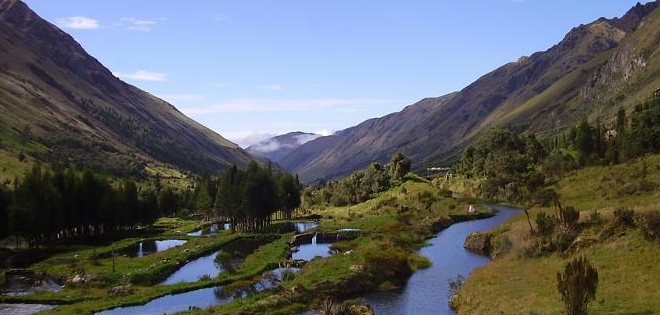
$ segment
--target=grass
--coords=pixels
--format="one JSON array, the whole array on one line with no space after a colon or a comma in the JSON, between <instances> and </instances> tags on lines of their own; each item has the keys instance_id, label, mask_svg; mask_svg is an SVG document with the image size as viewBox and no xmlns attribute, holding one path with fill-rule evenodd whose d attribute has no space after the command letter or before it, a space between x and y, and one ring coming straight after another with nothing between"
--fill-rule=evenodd
<instances>
[{"instance_id":1,"label":"grass","mask_svg":"<svg viewBox=\"0 0 660 315\"><path fill-rule=\"evenodd\" d=\"M494 233L507 238L512 244L507 254L502 255L490 263L476 270L470 275L460 293L461 302L458 314L563 314L563 303L556 288L556 275L570 259L583 254L599 272L599 283L595 300L589 305L589 314L654 314L660 307L660 300L657 295L660 290L660 266L657 261L659 243L644 239L640 231L633 228L620 229L610 237L600 239L598 228L585 228L579 237L595 239L595 244L584 246L575 251L560 254L556 253L534 258L524 258L521 254L521 249L528 244L531 238L524 214L506 223ZM640 212L660 209L660 197L658 192L660 155L654 155L629 163L608 167L591 167L569 174L556 185L563 205L570 205L581 211L581 222L585 221L591 211L598 210L605 220L612 222L612 209L628 207ZM643 177L646 182L654 183L656 188L643 191L625 190L629 185L633 185ZM544 209L534 208L531 214L533 219L540 210L554 215L554 209ZM639 176L643 167L647 169L646 176Z\"/></svg>"},{"instance_id":2,"label":"grass","mask_svg":"<svg viewBox=\"0 0 660 315\"><path fill-rule=\"evenodd\" d=\"M380 194L366 203L348 207L320 207L308 210L322 217L318 231L334 231L341 228L361 228L358 239L336 243L335 248L342 253L325 258L317 258L307 263L293 279L285 282L279 290L265 292L205 311L191 311L192 315L211 312L217 314L255 313L266 314L288 314L306 309L321 302L328 296L356 296L378 288L391 288L399 285L400 280L375 277L364 270L373 256L382 261L399 261L413 270L426 267L431 263L416 252L434 232L434 222L451 222L453 218L464 219L467 203L446 197L442 191L420 178L411 176L403 185ZM142 238L127 238L107 246L82 247L56 255L31 267L36 273L47 273L69 279L83 271L94 279L86 285L70 286L59 292L39 293L12 298L0 297L0 301L66 304L43 313L48 315L71 314L83 315L114 307L143 304L160 296L214 286L240 285L257 279L266 271L271 270L287 260L292 233L262 236L272 241L247 257L244 264L234 273L221 273L218 277L192 283L180 283L172 285L154 285L185 262L209 253L238 238L258 236L224 231L210 237L189 237L186 233L199 229L208 223L169 218L163 218L154 225L153 230L159 232L148 239L177 239L188 240L185 244L173 249L137 258L115 257L116 272L112 272L112 259L102 255L137 242ZM108 287L130 284L133 292L126 296L109 296ZM485 208L479 208L475 217L491 213Z\"/></svg>"}]
</instances>

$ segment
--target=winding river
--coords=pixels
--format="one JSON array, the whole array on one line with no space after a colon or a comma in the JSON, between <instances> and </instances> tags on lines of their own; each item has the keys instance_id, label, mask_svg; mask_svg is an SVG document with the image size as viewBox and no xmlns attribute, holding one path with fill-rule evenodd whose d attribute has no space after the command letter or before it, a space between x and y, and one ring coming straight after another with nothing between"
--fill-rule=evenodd
<instances>
[{"instance_id":1,"label":"winding river","mask_svg":"<svg viewBox=\"0 0 660 315\"><path fill-rule=\"evenodd\" d=\"M457 223L442 231L435 237L429 240L429 246L423 248L420 253L430 259L433 263L431 267L414 273L403 290L374 293L363 298L363 302L370 305L378 315L392 315L406 314L415 315L456 314L448 307L449 289L449 281L456 278L459 274L466 278L472 270L487 263L489 258L469 252L462 247L466 237L473 232L489 230L498 226L508 219L520 213L520 209L498 205L488 205L498 212L492 218Z\"/></svg>"}]
</instances>

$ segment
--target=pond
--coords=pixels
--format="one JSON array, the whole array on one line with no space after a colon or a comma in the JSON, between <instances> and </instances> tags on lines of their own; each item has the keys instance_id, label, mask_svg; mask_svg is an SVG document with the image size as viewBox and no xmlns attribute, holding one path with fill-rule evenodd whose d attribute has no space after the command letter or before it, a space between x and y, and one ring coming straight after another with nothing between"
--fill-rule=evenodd
<instances>
[{"instance_id":1,"label":"pond","mask_svg":"<svg viewBox=\"0 0 660 315\"><path fill-rule=\"evenodd\" d=\"M96 315L153 315L170 314L185 311L194 308L199 308L204 309L216 305L220 305L228 303L232 301L236 298L236 294L227 294L223 291L223 287L218 287L206 288L183 293L164 296L153 300L143 305L116 308L96 313ZM262 277L262 281L259 281L253 285L252 291L260 292L271 288L276 284L272 282L275 275L276 281L280 281L285 269L277 269L270 272L266 272ZM290 272L297 272L298 269L290 268ZM247 293L240 293L239 296L245 296Z\"/></svg>"},{"instance_id":2,"label":"pond","mask_svg":"<svg viewBox=\"0 0 660 315\"><path fill-rule=\"evenodd\" d=\"M207 227L187 234L189 236L199 236L214 235L223 230L227 230L231 229L231 224L227 222L223 222L225 223L215 223Z\"/></svg>"},{"instance_id":3,"label":"pond","mask_svg":"<svg viewBox=\"0 0 660 315\"><path fill-rule=\"evenodd\" d=\"M120 249L115 251L116 254L121 256L136 257L140 257L159 252L175 247L185 244L186 240L169 239L171 240L146 240ZM112 253L104 254L104 258L111 257Z\"/></svg>"},{"instance_id":4,"label":"pond","mask_svg":"<svg viewBox=\"0 0 660 315\"><path fill-rule=\"evenodd\" d=\"M53 278L45 276L40 276L29 270L12 270L5 272L5 280L0 289L0 293L7 295L26 295L38 292L56 292L61 290L62 286L56 282Z\"/></svg>"},{"instance_id":5,"label":"pond","mask_svg":"<svg viewBox=\"0 0 660 315\"><path fill-rule=\"evenodd\" d=\"M434 262L430 268L417 271L409 279L405 288L399 291L380 292L369 295L363 298L363 303L371 305L376 313L380 315L397 314L455 314L448 306L449 293L449 281L456 278L459 274L466 278L474 269L487 263L490 258L472 253L463 248L465 237L474 232L489 230L498 226L508 219L520 213L520 209L497 205L488 205L498 212L492 218L456 223L441 232L429 241L430 246L424 247L419 253Z\"/></svg>"},{"instance_id":6,"label":"pond","mask_svg":"<svg viewBox=\"0 0 660 315\"><path fill-rule=\"evenodd\" d=\"M331 254L331 243L322 243L317 242L317 235L314 235L309 244L302 244L296 247L293 253L291 258L294 260L303 260L307 261L311 260L315 257L329 257Z\"/></svg>"},{"instance_id":7,"label":"pond","mask_svg":"<svg viewBox=\"0 0 660 315\"><path fill-rule=\"evenodd\" d=\"M37 304L0 304L0 314L23 315L28 315L48 310L52 309L56 306L51 305Z\"/></svg>"},{"instance_id":8,"label":"pond","mask_svg":"<svg viewBox=\"0 0 660 315\"><path fill-rule=\"evenodd\" d=\"M309 230L314 229L318 227L318 223L309 221L310 222L296 222L294 223L295 227L295 231L298 233L303 233Z\"/></svg>"},{"instance_id":9,"label":"pond","mask_svg":"<svg viewBox=\"0 0 660 315\"><path fill-rule=\"evenodd\" d=\"M167 285L183 282L193 282L197 281L202 277L207 275L213 278L225 270L223 266L215 263L215 257L221 252L228 253L231 258L230 264L235 267L243 263L244 258L254 252L260 246L268 241L251 239L239 239L224 246L221 250L205 256L198 258L187 263L171 275L164 281L160 284Z\"/></svg>"},{"instance_id":10,"label":"pond","mask_svg":"<svg viewBox=\"0 0 660 315\"><path fill-rule=\"evenodd\" d=\"M174 247L180 246L186 243L186 240L168 239L170 240L146 240L123 247L124 248L115 249L114 254L118 256L141 257L170 249ZM98 258L112 258L113 252L108 252L97 255Z\"/></svg>"}]
</instances>

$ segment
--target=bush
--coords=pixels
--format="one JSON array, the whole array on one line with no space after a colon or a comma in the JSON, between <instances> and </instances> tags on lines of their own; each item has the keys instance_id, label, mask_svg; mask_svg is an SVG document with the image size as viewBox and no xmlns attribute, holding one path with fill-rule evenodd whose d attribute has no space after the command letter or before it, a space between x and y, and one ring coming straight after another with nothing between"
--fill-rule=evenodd
<instances>
[{"instance_id":1,"label":"bush","mask_svg":"<svg viewBox=\"0 0 660 315\"><path fill-rule=\"evenodd\" d=\"M631 209L619 208L614 211L615 221L616 224L622 226L633 226L634 224L634 211Z\"/></svg>"},{"instance_id":2,"label":"bush","mask_svg":"<svg viewBox=\"0 0 660 315\"><path fill-rule=\"evenodd\" d=\"M557 273L557 288L564 303L565 311L565 315L586 315L588 302L595 299L595 295L598 282L598 272L589 262L584 256L573 260L565 265L564 272Z\"/></svg>"},{"instance_id":3,"label":"bush","mask_svg":"<svg viewBox=\"0 0 660 315\"><path fill-rule=\"evenodd\" d=\"M413 271L408 262L407 256L404 249L399 248L386 248L379 251L368 252L365 256L365 263L364 268L365 272L378 281L383 281L387 280L399 285L405 284L405 282L412 273Z\"/></svg>"},{"instance_id":4,"label":"bush","mask_svg":"<svg viewBox=\"0 0 660 315\"><path fill-rule=\"evenodd\" d=\"M579 219L580 214L577 210L570 206L561 209L561 216L562 224L566 227L570 228L574 227L577 223Z\"/></svg>"},{"instance_id":5,"label":"bush","mask_svg":"<svg viewBox=\"0 0 660 315\"><path fill-rule=\"evenodd\" d=\"M555 233L553 241L553 246L555 250L562 252L568 249L573 242L577 235L577 233L571 229L563 228Z\"/></svg>"},{"instance_id":6,"label":"bush","mask_svg":"<svg viewBox=\"0 0 660 315\"><path fill-rule=\"evenodd\" d=\"M597 210L592 210L594 211L590 212L588 222L590 225L595 226L601 225L604 221L603 217L602 216Z\"/></svg>"},{"instance_id":7,"label":"bush","mask_svg":"<svg viewBox=\"0 0 660 315\"><path fill-rule=\"evenodd\" d=\"M537 233L542 236L548 236L552 234L555 228L555 221L553 217L549 216L544 212L539 212L536 217L535 222L537 226Z\"/></svg>"},{"instance_id":8,"label":"bush","mask_svg":"<svg viewBox=\"0 0 660 315\"><path fill-rule=\"evenodd\" d=\"M660 211L656 210L641 214L637 217L637 223L645 238L649 240L660 240Z\"/></svg>"}]
</instances>

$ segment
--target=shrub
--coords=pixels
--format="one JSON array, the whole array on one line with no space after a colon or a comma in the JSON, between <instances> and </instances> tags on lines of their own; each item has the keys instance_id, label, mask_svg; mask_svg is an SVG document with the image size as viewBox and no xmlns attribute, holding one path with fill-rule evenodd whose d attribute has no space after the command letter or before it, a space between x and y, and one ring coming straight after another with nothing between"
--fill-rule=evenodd
<instances>
[{"instance_id":1,"label":"shrub","mask_svg":"<svg viewBox=\"0 0 660 315\"><path fill-rule=\"evenodd\" d=\"M561 210L561 220L563 225L570 228L574 227L577 223L579 219L580 214L577 210L570 206L569 206L562 209Z\"/></svg>"},{"instance_id":2,"label":"shrub","mask_svg":"<svg viewBox=\"0 0 660 315\"><path fill-rule=\"evenodd\" d=\"M591 225L596 226L601 225L604 221L604 220L602 216L597 210L592 210L594 211L590 212L588 222Z\"/></svg>"},{"instance_id":3,"label":"shrub","mask_svg":"<svg viewBox=\"0 0 660 315\"><path fill-rule=\"evenodd\" d=\"M595 299L595 295L598 282L598 272L589 262L585 257L579 257L566 264L563 273L557 273L557 288L564 303L565 315L587 315L587 305L589 301Z\"/></svg>"},{"instance_id":4,"label":"shrub","mask_svg":"<svg viewBox=\"0 0 660 315\"><path fill-rule=\"evenodd\" d=\"M656 210L641 214L637 217L637 223L645 238L649 240L660 240L660 211Z\"/></svg>"},{"instance_id":5,"label":"shrub","mask_svg":"<svg viewBox=\"0 0 660 315\"><path fill-rule=\"evenodd\" d=\"M615 221L616 225L627 226L633 226L634 224L634 211L631 209L619 208L614 211Z\"/></svg>"},{"instance_id":6,"label":"shrub","mask_svg":"<svg viewBox=\"0 0 660 315\"><path fill-rule=\"evenodd\" d=\"M382 281L388 280L397 284L404 284L413 271L408 262L407 255L403 249L399 248L385 248L379 251L368 252L365 257L364 271L374 279L378 279Z\"/></svg>"},{"instance_id":7,"label":"shrub","mask_svg":"<svg viewBox=\"0 0 660 315\"><path fill-rule=\"evenodd\" d=\"M565 228L563 228L555 233L553 241L553 246L555 250L562 252L569 248L575 238L576 238L577 234L574 230Z\"/></svg>"},{"instance_id":8,"label":"shrub","mask_svg":"<svg viewBox=\"0 0 660 315\"><path fill-rule=\"evenodd\" d=\"M548 236L552 234L555 228L555 219L550 216L549 216L544 212L539 212L536 217L535 222L537 226L537 233L542 236Z\"/></svg>"}]
</instances>

